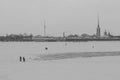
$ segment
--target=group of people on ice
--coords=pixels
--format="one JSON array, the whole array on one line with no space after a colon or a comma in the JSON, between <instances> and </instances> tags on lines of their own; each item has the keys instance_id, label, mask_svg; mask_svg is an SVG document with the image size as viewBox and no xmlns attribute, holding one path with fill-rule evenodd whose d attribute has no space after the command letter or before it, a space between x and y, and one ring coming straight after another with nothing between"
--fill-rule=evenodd
<instances>
[{"instance_id":1,"label":"group of people on ice","mask_svg":"<svg viewBox=\"0 0 120 80\"><path fill-rule=\"evenodd\" d=\"M25 57L22 57L20 56L19 58L20 62L25 62L25 60L26 62Z\"/></svg>"},{"instance_id":2,"label":"group of people on ice","mask_svg":"<svg viewBox=\"0 0 120 80\"><path fill-rule=\"evenodd\" d=\"M20 62L26 62L26 61L25 57L20 56L19 59ZM48 50L48 47L45 47L45 50Z\"/></svg>"}]
</instances>

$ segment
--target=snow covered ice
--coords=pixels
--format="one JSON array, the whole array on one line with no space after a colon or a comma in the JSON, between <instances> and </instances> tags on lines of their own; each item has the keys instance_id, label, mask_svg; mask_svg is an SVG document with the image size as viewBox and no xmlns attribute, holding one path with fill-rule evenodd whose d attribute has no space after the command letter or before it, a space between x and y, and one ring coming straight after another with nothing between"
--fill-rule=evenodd
<instances>
[{"instance_id":1,"label":"snow covered ice","mask_svg":"<svg viewBox=\"0 0 120 80\"><path fill-rule=\"evenodd\" d=\"M120 43L116 41L117 42L78 42L80 43L65 42L59 43L61 42L53 43L49 43L45 42L45 43L36 42L30 43L32 42L24 42L26 43L20 42L14 42L0 43L0 51L1 49L0 56L0 80L119 80L120 78L119 73L120 75L120 56L114 56L94 57L78 57L65 59L53 60L45 60L47 61L41 60L36 60L36 58L40 58L40 55L58 54L69 53L88 52L103 52L101 53L108 52L113 52L118 51L119 54L120 48ZM26 62L19 62L19 56L23 56L26 58ZM48 47L48 50L45 50L45 47ZM94 48L92 47L93 45L94 47Z\"/></svg>"}]
</instances>

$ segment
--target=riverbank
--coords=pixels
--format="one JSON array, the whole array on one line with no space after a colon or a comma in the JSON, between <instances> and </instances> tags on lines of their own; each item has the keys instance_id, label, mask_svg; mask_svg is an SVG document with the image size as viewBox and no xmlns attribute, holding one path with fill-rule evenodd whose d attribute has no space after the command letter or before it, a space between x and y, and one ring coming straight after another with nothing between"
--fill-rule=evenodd
<instances>
[{"instance_id":1,"label":"riverbank","mask_svg":"<svg viewBox=\"0 0 120 80\"><path fill-rule=\"evenodd\" d=\"M120 38L105 38L91 39L87 38L89 39L76 39L72 38L66 39L51 39L47 38L49 39L30 39L16 40L0 40L0 42L81 42L94 41L120 41Z\"/></svg>"}]
</instances>

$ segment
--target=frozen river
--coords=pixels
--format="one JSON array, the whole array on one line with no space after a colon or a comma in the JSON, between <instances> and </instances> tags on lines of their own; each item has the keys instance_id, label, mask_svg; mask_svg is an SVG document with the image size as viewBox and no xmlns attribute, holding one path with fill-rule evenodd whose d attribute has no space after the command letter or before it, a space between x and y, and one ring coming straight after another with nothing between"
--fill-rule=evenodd
<instances>
[{"instance_id":1,"label":"frozen river","mask_svg":"<svg viewBox=\"0 0 120 80\"><path fill-rule=\"evenodd\" d=\"M3 61L5 59L6 62L7 60L10 61L9 59L15 59L19 56L33 56L41 54L54 54L69 53L85 52L107 52L120 51L120 41L110 41L106 42L102 41L103 42L0 42L0 61ZM46 50L45 48L47 47L48 49Z\"/></svg>"},{"instance_id":2,"label":"frozen river","mask_svg":"<svg viewBox=\"0 0 120 80\"><path fill-rule=\"evenodd\" d=\"M112 51L120 51L120 41L110 41L106 42L102 41L103 42L0 42L0 46L1 54L14 54L12 53L19 54L42 54L46 53L47 54L58 53L73 52L104 52L109 51L107 52ZM47 49L49 50L45 50L45 47L49 48Z\"/></svg>"},{"instance_id":3,"label":"frozen river","mask_svg":"<svg viewBox=\"0 0 120 80\"><path fill-rule=\"evenodd\" d=\"M85 58L65 59L49 61L37 61L29 59L29 58L33 58L41 54L41 55L57 54L71 53L88 52L95 52L93 53L101 52L105 53L106 52L119 52L120 50L120 41L109 41L107 42L0 42L0 80L119 80L120 78L119 73L120 75L120 69L119 71L120 65L120 56L109 56L101 57ZM19 56L24 56L27 58L27 62L23 63L20 63L19 60ZM47 46L48 50L45 49Z\"/></svg>"}]
</instances>

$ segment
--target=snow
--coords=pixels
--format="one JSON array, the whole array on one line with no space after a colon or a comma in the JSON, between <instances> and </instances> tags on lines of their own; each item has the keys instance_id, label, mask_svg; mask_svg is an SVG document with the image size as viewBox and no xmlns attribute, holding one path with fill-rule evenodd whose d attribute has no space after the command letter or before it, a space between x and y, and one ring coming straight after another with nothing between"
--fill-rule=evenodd
<instances>
[{"instance_id":1,"label":"snow","mask_svg":"<svg viewBox=\"0 0 120 80\"><path fill-rule=\"evenodd\" d=\"M0 56L0 80L119 80L120 78L119 73L120 75L120 56L110 56L92 57L81 57L64 59L54 60L36 60L33 58L39 57L40 52L44 52L40 54L49 54L48 52L52 49L53 49L54 44L53 43L49 43L49 45L46 45L47 43L7 43L1 43L2 46L0 46L1 51ZM68 51L70 47L69 45L76 46L76 45L81 44L86 44L84 43L72 43L68 44L68 48L64 48L65 52L70 52ZM19 62L19 56L25 56L27 60L26 62ZM47 51L43 50L43 51L41 50L45 48L43 48L39 50L41 47L37 48L39 46L38 44L42 45L43 47L47 46L49 50ZM119 47L116 43L119 43L117 42L115 43L114 44L114 48L112 51L116 50L117 52ZM58 48L58 47L62 50L60 47L64 44L59 44L57 48L54 49L59 49ZM104 44L99 43L95 45L100 45L95 47L102 47L100 46ZM87 50L92 52L92 48L91 48ZM90 44L96 44L94 43L88 43L85 45ZM117 45L118 46L115 50L115 45ZM74 49L79 51L78 49L74 47ZM107 49L109 47L106 47L106 51ZM57 50L56 51L52 51L55 52L56 54ZM99 48L98 52L100 50ZM102 48L101 51L103 51ZM73 51L74 50L70 51L73 52ZM62 52L64 51L59 51ZM65 47L64 45L63 47ZM87 48L86 46L85 48ZM51 52L50 54L52 54ZM105 47L104 48L105 50ZM34 52L36 53L33 53Z\"/></svg>"},{"instance_id":2,"label":"snow","mask_svg":"<svg viewBox=\"0 0 120 80\"><path fill-rule=\"evenodd\" d=\"M60 60L44 61L34 61L22 63L18 62L14 63L7 63L3 65L0 66L0 80L57 80L55 79L60 80L81 80L79 79L86 80L114 80L119 80L120 78L119 76L120 72L120 68L119 70L120 64L120 56L114 56L110 57L110 56L108 57L103 57L85 58L67 59Z\"/></svg>"}]
</instances>

